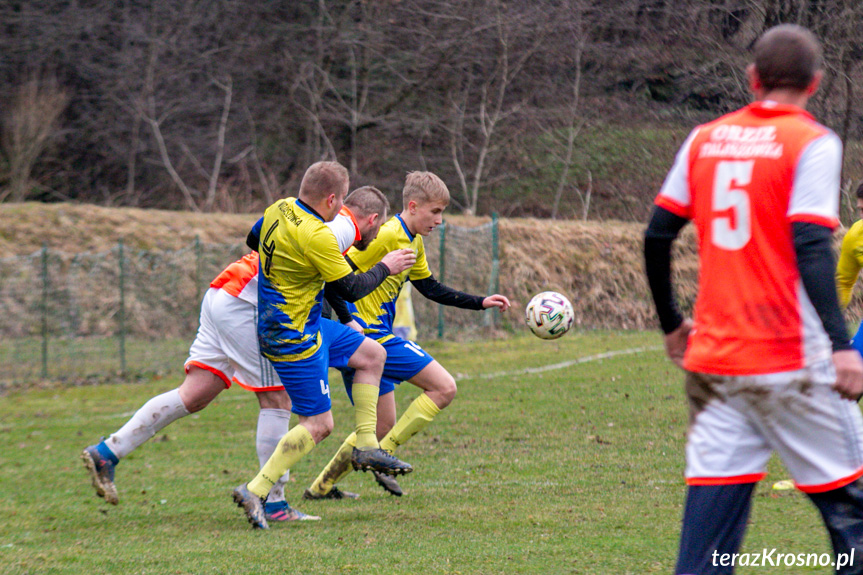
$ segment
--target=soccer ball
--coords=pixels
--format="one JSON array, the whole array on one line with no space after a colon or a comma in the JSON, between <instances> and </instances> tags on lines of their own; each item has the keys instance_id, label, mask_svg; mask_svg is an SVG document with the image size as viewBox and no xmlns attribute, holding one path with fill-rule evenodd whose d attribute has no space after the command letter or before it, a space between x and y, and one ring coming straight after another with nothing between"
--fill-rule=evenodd
<instances>
[{"instance_id":1,"label":"soccer ball","mask_svg":"<svg viewBox=\"0 0 863 575\"><path fill-rule=\"evenodd\" d=\"M535 335L543 339L556 339L565 334L572 326L574 319L574 315L572 306L568 299L561 294L556 292L547 291L535 295L526 306L525 319L527 325Z\"/></svg>"}]
</instances>

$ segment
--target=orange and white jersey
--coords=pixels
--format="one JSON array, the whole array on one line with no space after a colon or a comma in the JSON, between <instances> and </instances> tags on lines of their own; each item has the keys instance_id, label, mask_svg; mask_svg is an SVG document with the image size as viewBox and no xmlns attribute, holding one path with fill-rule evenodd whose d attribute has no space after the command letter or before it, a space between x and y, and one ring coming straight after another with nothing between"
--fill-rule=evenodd
<instances>
[{"instance_id":1,"label":"orange and white jersey","mask_svg":"<svg viewBox=\"0 0 863 575\"><path fill-rule=\"evenodd\" d=\"M831 356L831 345L823 326L803 287L796 262L791 226L792 222L810 222L834 228L838 225L838 200L842 151L840 139L801 108L760 101L695 129L682 146L656 200L657 205L677 215L694 221L698 233L700 261L699 290L694 312L694 323L683 365L688 371L727 375L767 374L800 369Z\"/></svg>"},{"instance_id":2,"label":"orange and white jersey","mask_svg":"<svg viewBox=\"0 0 863 575\"><path fill-rule=\"evenodd\" d=\"M257 307L258 297L257 276L259 268L259 256L257 252L253 252L231 264L216 277L210 285L211 288L221 289L233 296ZM359 227L353 214L347 207L343 207L335 219L325 224L332 230L343 255L357 241L361 239Z\"/></svg>"}]
</instances>

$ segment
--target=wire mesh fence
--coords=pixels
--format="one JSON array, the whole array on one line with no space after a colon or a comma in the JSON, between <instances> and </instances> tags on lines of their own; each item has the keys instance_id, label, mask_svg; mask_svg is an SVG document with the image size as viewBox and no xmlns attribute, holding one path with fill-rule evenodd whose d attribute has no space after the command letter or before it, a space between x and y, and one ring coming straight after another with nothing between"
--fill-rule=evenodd
<instances>
[{"instance_id":1,"label":"wire mesh fence","mask_svg":"<svg viewBox=\"0 0 863 575\"><path fill-rule=\"evenodd\" d=\"M125 380L178 374L197 329L200 301L211 280L230 263L240 258L247 250L244 244L203 244L198 241L180 250L130 250L121 242L108 252L70 254L45 248L30 255L0 258L0 372L0 387L41 380L77 382ZM445 224L425 240L430 267L440 280L462 291L483 295L496 288L497 278L497 220L472 229ZM495 312L476 312L444 308L415 294L413 301L420 341L436 337L471 337L493 328Z\"/></svg>"}]
</instances>

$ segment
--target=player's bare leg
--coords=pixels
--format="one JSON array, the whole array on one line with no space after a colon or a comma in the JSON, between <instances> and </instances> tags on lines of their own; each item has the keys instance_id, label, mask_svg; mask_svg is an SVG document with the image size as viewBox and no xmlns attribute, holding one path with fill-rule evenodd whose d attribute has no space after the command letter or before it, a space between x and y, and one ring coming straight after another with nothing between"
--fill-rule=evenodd
<instances>
[{"instance_id":1,"label":"player's bare leg","mask_svg":"<svg viewBox=\"0 0 863 575\"><path fill-rule=\"evenodd\" d=\"M125 425L101 443L86 447L81 456L97 494L108 502L117 505L118 496L114 480L115 467L121 459L136 449L172 422L204 408L220 393L227 387L225 382L219 377L211 372L192 365L180 387L152 398L139 409Z\"/></svg>"},{"instance_id":2,"label":"player's bare leg","mask_svg":"<svg viewBox=\"0 0 863 575\"><path fill-rule=\"evenodd\" d=\"M423 394L416 398L397 422L381 441L381 448L390 453L394 453L398 446L403 444L429 424L439 412L450 404L456 396L457 388L454 378L437 361L433 361L408 381L424 390Z\"/></svg>"}]
</instances>

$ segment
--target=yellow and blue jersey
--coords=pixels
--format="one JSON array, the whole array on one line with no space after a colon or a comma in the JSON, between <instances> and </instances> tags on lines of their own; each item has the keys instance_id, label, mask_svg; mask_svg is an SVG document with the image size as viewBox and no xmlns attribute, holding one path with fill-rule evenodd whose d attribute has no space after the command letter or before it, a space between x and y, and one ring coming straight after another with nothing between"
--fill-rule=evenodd
<instances>
[{"instance_id":1,"label":"yellow and blue jersey","mask_svg":"<svg viewBox=\"0 0 863 575\"><path fill-rule=\"evenodd\" d=\"M320 324L324 283L346 277L352 271L340 251L336 238L321 216L308 206L295 198L287 198L276 202L266 210L260 236L260 266L258 292L259 309L258 330L262 354L274 361L299 361L312 356L321 345Z\"/></svg>"},{"instance_id":2,"label":"yellow and blue jersey","mask_svg":"<svg viewBox=\"0 0 863 575\"><path fill-rule=\"evenodd\" d=\"M392 338L393 319L395 315L396 302L403 284L408 279L417 281L432 276L427 263L422 236L411 234L400 215L396 214L382 226L376 239L363 252L352 247L347 254L357 267L359 272L365 272L379 262L383 256L394 250L407 248L414 250L417 256L415 264L409 269L397 274L388 276L386 280L370 294L348 306L353 316L363 328L366 335L382 343Z\"/></svg>"},{"instance_id":3,"label":"yellow and blue jersey","mask_svg":"<svg viewBox=\"0 0 863 575\"><path fill-rule=\"evenodd\" d=\"M859 272L863 266L863 220L858 220L851 227L843 238L841 249L836 271L836 282L840 303L843 309L849 305L851 299L853 288L856 282Z\"/></svg>"}]
</instances>

